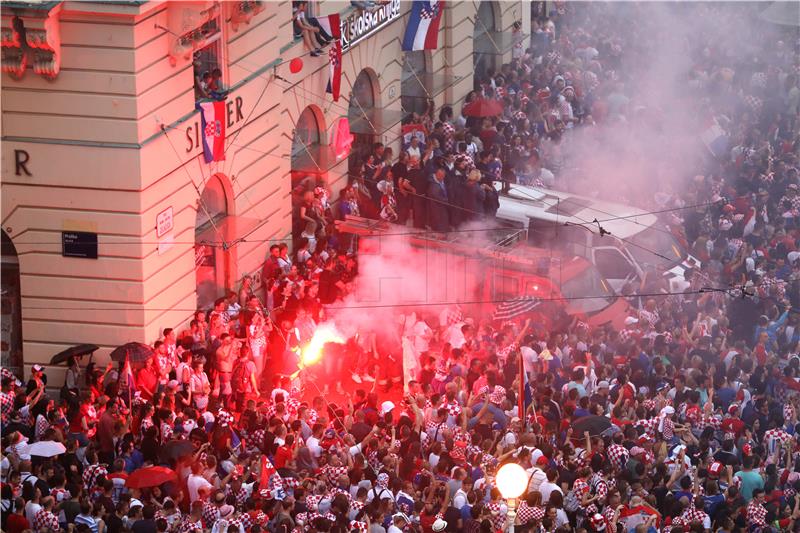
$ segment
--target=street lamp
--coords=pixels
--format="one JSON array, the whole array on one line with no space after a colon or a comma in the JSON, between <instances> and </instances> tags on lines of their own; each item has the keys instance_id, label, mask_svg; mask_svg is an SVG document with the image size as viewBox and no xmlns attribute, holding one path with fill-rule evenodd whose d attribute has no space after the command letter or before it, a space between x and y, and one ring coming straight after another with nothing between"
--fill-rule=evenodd
<instances>
[{"instance_id":1,"label":"street lamp","mask_svg":"<svg viewBox=\"0 0 800 533\"><path fill-rule=\"evenodd\" d=\"M526 490L529 482L529 478L525 469L517 463L505 463L498 471L496 477L496 484L499 491L507 504L507 522L506 531L512 531L516 515L516 510L519 498Z\"/></svg>"}]
</instances>

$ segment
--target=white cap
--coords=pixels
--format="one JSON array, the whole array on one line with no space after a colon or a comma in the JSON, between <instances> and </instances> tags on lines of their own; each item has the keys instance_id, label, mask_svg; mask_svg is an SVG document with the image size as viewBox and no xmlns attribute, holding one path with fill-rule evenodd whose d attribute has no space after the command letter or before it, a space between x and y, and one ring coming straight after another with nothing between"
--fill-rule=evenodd
<instances>
[{"instance_id":1,"label":"white cap","mask_svg":"<svg viewBox=\"0 0 800 533\"><path fill-rule=\"evenodd\" d=\"M627 327L627 325L632 325L637 323L640 321L636 318L631 316L625 318L624 323Z\"/></svg>"},{"instance_id":2,"label":"white cap","mask_svg":"<svg viewBox=\"0 0 800 533\"><path fill-rule=\"evenodd\" d=\"M380 412L382 416L390 412L395 408L395 404L392 402L387 400L382 403Z\"/></svg>"},{"instance_id":3,"label":"white cap","mask_svg":"<svg viewBox=\"0 0 800 533\"><path fill-rule=\"evenodd\" d=\"M440 518L437 518L432 525L432 530L436 532L444 531L448 524L447 522Z\"/></svg>"}]
</instances>

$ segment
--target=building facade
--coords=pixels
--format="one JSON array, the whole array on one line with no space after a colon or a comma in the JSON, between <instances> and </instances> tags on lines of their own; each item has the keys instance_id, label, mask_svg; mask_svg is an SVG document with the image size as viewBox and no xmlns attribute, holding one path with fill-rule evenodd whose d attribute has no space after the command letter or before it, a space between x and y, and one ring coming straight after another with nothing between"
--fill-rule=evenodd
<instances>
[{"instance_id":1,"label":"building facade","mask_svg":"<svg viewBox=\"0 0 800 533\"><path fill-rule=\"evenodd\" d=\"M425 108L428 99L457 108L473 86L473 71L511 58L510 27L518 19L529 34L529 2L449 1L444 8L437 51L403 52L400 47L412 3L395 0L368 12L348 2L329 0L312 3L311 14L319 17L339 12L342 23L342 97L335 103L326 92L329 70L327 53L314 58L293 33L291 2L139 1L84 2L68 0L2 3L2 365L27 369L34 363L47 364L52 355L74 344L93 343L101 347L95 356L102 362L113 348L128 341L154 342L164 327L185 327L197 307L204 307L228 289L236 290L243 275L254 274L257 285L269 245L292 240L293 189L308 176L321 177L334 192L346 184L352 161L376 140L399 150L402 117ZM221 111L225 129L224 160L205 162L197 87L204 73L217 69L226 93ZM346 119L354 140L350 153L336 153L334 141L342 119ZM303 63L296 73L289 66L298 57Z\"/></svg>"}]
</instances>

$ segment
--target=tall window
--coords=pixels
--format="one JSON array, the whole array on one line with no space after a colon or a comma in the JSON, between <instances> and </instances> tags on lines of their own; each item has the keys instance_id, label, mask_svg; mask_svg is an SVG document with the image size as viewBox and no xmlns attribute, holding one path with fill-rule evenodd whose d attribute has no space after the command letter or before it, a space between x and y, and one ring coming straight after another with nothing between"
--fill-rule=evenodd
<instances>
[{"instance_id":1,"label":"tall window","mask_svg":"<svg viewBox=\"0 0 800 533\"><path fill-rule=\"evenodd\" d=\"M193 59L195 86L195 96L198 100L206 98L213 99L220 99L225 97L227 88L224 75L225 69L225 62L223 56L223 42L219 14L209 20L192 33L192 38L200 43L200 47L194 53Z\"/></svg>"},{"instance_id":2,"label":"tall window","mask_svg":"<svg viewBox=\"0 0 800 533\"><path fill-rule=\"evenodd\" d=\"M320 127L314 111L311 107L307 107L301 114L297 122L292 145L292 156L301 156L306 154L306 148L310 148L321 143L320 132Z\"/></svg>"},{"instance_id":3,"label":"tall window","mask_svg":"<svg viewBox=\"0 0 800 533\"><path fill-rule=\"evenodd\" d=\"M428 89L425 85L428 78L427 73L427 64L425 51L410 51L404 53L404 59L401 82L401 105L405 113L424 113L427 107Z\"/></svg>"}]
</instances>

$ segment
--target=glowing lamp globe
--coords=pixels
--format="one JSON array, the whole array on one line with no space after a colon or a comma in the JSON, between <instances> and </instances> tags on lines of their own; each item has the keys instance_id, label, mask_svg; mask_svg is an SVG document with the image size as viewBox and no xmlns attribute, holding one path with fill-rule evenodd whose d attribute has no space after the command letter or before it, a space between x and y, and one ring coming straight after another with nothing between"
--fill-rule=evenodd
<instances>
[{"instance_id":1,"label":"glowing lamp globe","mask_svg":"<svg viewBox=\"0 0 800 533\"><path fill-rule=\"evenodd\" d=\"M529 480L528 475L524 468L515 463L505 463L498 471L496 477L496 483L499 490L504 499L517 499L524 493L527 488Z\"/></svg>"}]
</instances>

